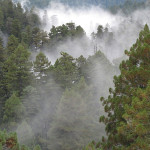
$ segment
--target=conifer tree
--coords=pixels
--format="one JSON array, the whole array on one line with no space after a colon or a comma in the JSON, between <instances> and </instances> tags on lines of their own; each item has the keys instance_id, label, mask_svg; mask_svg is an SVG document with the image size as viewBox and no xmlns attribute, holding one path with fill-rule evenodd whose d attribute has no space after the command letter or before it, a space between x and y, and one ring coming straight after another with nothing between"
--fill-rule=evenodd
<instances>
[{"instance_id":1,"label":"conifer tree","mask_svg":"<svg viewBox=\"0 0 150 150\"><path fill-rule=\"evenodd\" d=\"M20 44L15 50L13 54L9 57L5 63L4 70L5 68L5 79L8 95L14 91L18 92L18 93L20 96L22 92L25 87L29 85L30 81L30 77L31 73L30 74L31 68L31 63L29 62L29 58L30 54L27 49L26 49Z\"/></svg>"},{"instance_id":2,"label":"conifer tree","mask_svg":"<svg viewBox=\"0 0 150 150\"><path fill-rule=\"evenodd\" d=\"M14 53L15 49L17 48L19 43L17 38L13 35L11 35L8 39L6 50L7 52L8 57L9 56L13 53Z\"/></svg>"},{"instance_id":3,"label":"conifer tree","mask_svg":"<svg viewBox=\"0 0 150 150\"><path fill-rule=\"evenodd\" d=\"M61 56L62 55L59 59L57 59L54 65L54 77L57 83L58 83L63 87L71 87L71 85L74 85L72 84L78 81L78 69L74 58L68 54L64 52L61 52Z\"/></svg>"},{"instance_id":4,"label":"conifer tree","mask_svg":"<svg viewBox=\"0 0 150 150\"><path fill-rule=\"evenodd\" d=\"M3 120L5 124L4 123L5 128L9 129L10 130L12 128L16 127L17 123L20 121L24 111L24 109L19 97L18 98L14 92L10 98L6 100L4 108L4 111Z\"/></svg>"},{"instance_id":5,"label":"conifer tree","mask_svg":"<svg viewBox=\"0 0 150 150\"><path fill-rule=\"evenodd\" d=\"M21 37L21 27L20 23L18 19L14 19L12 23L12 25L11 34L18 38L20 41Z\"/></svg>"},{"instance_id":6,"label":"conifer tree","mask_svg":"<svg viewBox=\"0 0 150 150\"><path fill-rule=\"evenodd\" d=\"M123 137L126 137L127 141L127 144L120 147L125 150L131 150L129 149L135 150L140 149L145 150L149 150L150 148L150 137L149 139L150 123L150 83L149 81L147 88L143 90L144 89L138 88L137 90L134 94L134 95L131 99L131 104L126 104L124 108L125 112L124 110L123 118L125 119L125 122L121 122L119 127L117 129L119 135Z\"/></svg>"},{"instance_id":7,"label":"conifer tree","mask_svg":"<svg viewBox=\"0 0 150 150\"><path fill-rule=\"evenodd\" d=\"M150 31L147 25L145 25L144 30L140 32L139 37L136 42L131 48L130 51L125 50L125 52L129 57L130 58L125 61L123 61L120 66L120 69L121 73L119 76L115 76L114 79L115 88L114 90L110 89L110 95L108 99L100 98L103 102L105 108L105 112L109 115L107 117L105 116L101 116L100 121L104 122L106 126L106 131L108 135L108 139L102 144L104 144L103 146L105 150L109 149L113 147L117 148L120 145L126 146L130 146L136 139L128 140L129 137L118 133L118 127L119 129L121 123L126 124L128 123L124 115L128 108L127 105L131 107L132 110L132 105L135 103L133 99L138 88L145 89L146 89L148 82L150 79L150 45ZM143 122L144 124L144 119Z\"/></svg>"},{"instance_id":8,"label":"conifer tree","mask_svg":"<svg viewBox=\"0 0 150 150\"><path fill-rule=\"evenodd\" d=\"M34 62L34 73L36 77L36 80L41 83L45 83L46 81L46 79L48 75L48 71L50 68L50 64L51 64L46 56L41 52L36 56L36 60Z\"/></svg>"}]
</instances>

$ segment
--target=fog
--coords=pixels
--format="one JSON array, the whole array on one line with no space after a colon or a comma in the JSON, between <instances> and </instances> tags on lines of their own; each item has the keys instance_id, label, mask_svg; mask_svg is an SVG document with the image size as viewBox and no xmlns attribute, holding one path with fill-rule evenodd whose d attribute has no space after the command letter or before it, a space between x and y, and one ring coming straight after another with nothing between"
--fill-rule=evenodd
<instances>
[{"instance_id":1,"label":"fog","mask_svg":"<svg viewBox=\"0 0 150 150\"><path fill-rule=\"evenodd\" d=\"M149 24L150 20L150 15L149 17L150 10L148 9L133 11L133 13L127 16L120 11L119 10L117 14L112 14L106 10L102 8L94 6L88 7L90 8L85 7L79 8L71 8L58 3L51 3L48 7L43 10L37 9L36 11L39 15L43 23L41 28L45 30L49 33L50 30L53 25L55 26L59 26L66 23L71 22L75 23L77 25L75 26L80 25L85 31L88 38L87 40L80 40L80 39L76 42L80 44L76 44L75 40L71 45L71 41L68 41L60 46L57 47L57 49L62 49L57 53L59 54L60 51L66 51L66 52L70 51L70 54L74 56L75 57L80 56L78 55L84 54L85 56L86 57L93 54L94 45L97 45L98 50L101 50L107 57L111 62L115 59L123 56L124 55L124 51L125 49L129 49L136 40L140 31L141 31L143 27L146 23ZM105 29L106 26L109 30L109 31L113 33L113 40L111 44L109 44L105 43L106 39L101 40L97 40L92 46L93 43L90 43L91 35L92 32L96 32L97 30L98 25L102 25ZM83 45L83 42L86 43L84 49L87 51L83 51L83 47L79 48L81 47L78 45ZM73 50L71 51L70 49L72 46ZM75 56L74 53L71 53L75 51ZM65 48L63 48L64 46L65 44ZM72 45L76 45L75 47Z\"/></svg>"},{"instance_id":2,"label":"fog","mask_svg":"<svg viewBox=\"0 0 150 150\"><path fill-rule=\"evenodd\" d=\"M81 8L70 8L69 6L65 6L61 4L57 3L51 3L51 5L43 11L44 10L40 10L40 18L45 13L47 18L46 25L46 26L42 27L48 32L52 25L57 26L70 22L74 22L76 25L80 25L85 31L88 36L94 31L96 31L96 29L98 25L102 25L104 26L108 24L111 26L118 26L118 25L121 21L124 18L121 16L116 16L101 8L92 6L89 8L85 7Z\"/></svg>"},{"instance_id":3,"label":"fog","mask_svg":"<svg viewBox=\"0 0 150 150\"><path fill-rule=\"evenodd\" d=\"M85 106L84 100L81 104L80 99L81 98L85 99L81 95L84 93L78 92L74 89L70 89L70 91L73 91L73 96L80 93L78 97L75 99L72 97L58 85L57 85L53 79L46 84L44 88L40 87L36 87L39 93L40 97L35 103L43 108L39 111L38 111L29 122L35 135L43 134L39 137L44 137L49 141L48 145L49 149L65 149L61 147L64 144L67 148L69 144L81 147L89 143L93 139L99 141L104 134L105 136L104 125L97 122L100 115L104 114L104 109L102 105L99 101L99 98L102 96L107 97L109 87L113 87L113 76L119 73L118 66L124 56L124 50L129 49L136 40L140 31L146 23L150 25L150 10L148 9L133 11L133 13L128 16L125 15L120 11L115 15L99 7L93 7L71 8L58 3L52 3L43 10L36 8L35 11L39 16L42 22L41 28L49 33L52 26L57 26L71 22L81 26L85 30L86 36L72 40L68 39L64 42L58 44L53 48L47 46L39 50L43 51L52 63L53 64L55 63L56 59L60 57L60 52L63 51L68 53L76 58L82 55L87 58L90 63L89 55L94 55L95 52L99 50L104 53L104 57L102 57L98 60L93 61L90 69L88 73L89 79L92 84L95 91L95 95L91 96L91 100L94 107L92 115L90 110L89 113L86 108L80 106L90 107L91 103ZM92 39L91 34L93 32L97 32L98 25L102 25L104 28L107 27L110 33L114 33L112 39L108 41L109 36L105 36L100 39ZM88 128L85 124L90 124L90 131L91 137L84 141L84 136L81 136L82 140L77 135L78 131L70 127L71 124L73 128L73 122L76 122L76 127L80 127L79 132L80 130L83 134L82 130L87 127ZM26 107L29 107L33 98L30 94L28 98L27 96L24 101ZM81 114L77 112L79 111L84 116L85 122L83 122L77 117ZM17 131L20 136L20 132L24 132L20 126ZM62 132L62 128L68 131L68 135ZM88 120L87 116L94 116ZM68 94L70 97L70 102L67 98ZM22 5L25 5L25 1L22 1ZM71 136L73 141L69 141ZM78 115L74 116L75 111ZM79 145L75 142L78 142L82 145ZM89 122L93 123L92 127ZM74 147L70 147L73 149L76 149ZM67 126L69 129L64 128ZM88 94L87 90L85 94ZM83 108L84 112L81 111ZM45 90L49 89L49 91ZM76 121L80 120L80 122ZM82 105L75 105L78 104Z\"/></svg>"},{"instance_id":4,"label":"fog","mask_svg":"<svg viewBox=\"0 0 150 150\"><path fill-rule=\"evenodd\" d=\"M93 49L94 45L97 45L98 49L102 51L107 57L111 62L115 59L123 56L124 55L124 51L125 49L129 49L136 40L140 31L141 31L143 27L147 22L148 26L150 22L150 16L148 15L150 12L149 8L145 9L142 10L142 9L134 11L129 15L127 16L120 11L119 9L117 14L112 14L107 10L104 9L99 6L84 7L74 8L69 7L69 6L58 3L51 2L46 8L42 9L36 8L35 11L39 16L42 22L42 24L41 29L42 29L48 33L49 33L52 26L58 26L71 22L75 23L76 26L80 25L85 31L86 34L89 39L91 39L91 34L92 32L96 32L97 30L98 25L103 25L101 26L106 27L110 30L109 31L113 33L113 43L109 45L105 43L105 39L100 41L98 41L92 45L88 39L87 43L84 38L80 44L79 42L80 38L77 42L78 46L76 43L77 49L73 46L76 42L74 40L72 44L71 43L72 41L68 40L67 42L62 44L60 48L60 44L56 49L60 49L62 50L58 50L58 54L55 57L52 56L54 54L49 54L52 58L48 56L54 63L56 57L57 59L60 55L59 56L60 51L66 51L66 52L70 51L70 54L74 56L74 57L78 57L79 55L83 54L87 55L84 57L86 57L93 54ZM29 3L30 2L24 0L20 0L20 1L24 7L25 7L27 3ZM83 51L83 48L78 45L82 45L83 45L82 42L86 43L85 46L86 51ZM70 50L71 46L72 47L74 48L75 56Z\"/></svg>"}]
</instances>

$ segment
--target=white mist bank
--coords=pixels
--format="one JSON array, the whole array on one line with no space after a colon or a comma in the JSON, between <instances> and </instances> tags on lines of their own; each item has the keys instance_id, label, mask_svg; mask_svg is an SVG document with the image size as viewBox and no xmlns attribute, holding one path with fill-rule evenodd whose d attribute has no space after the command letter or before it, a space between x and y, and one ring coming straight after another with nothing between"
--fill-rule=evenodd
<instances>
[{"instance_id":1,"label":"white mist bank","mask_svg":"<svg viewBox=\"0 0 150 150\"><path fill-rule=\"evenodd\" d=\"M74 8L69 7L59 3L53 3L55 2L48 4L50 5L46 8L42 10L43 9L36 8L35 11L39 16L41 18L42 24L41 28L49 33L52 26L57 26L71 22L75 23L76 25L80 25L85 31L88 38L91 39L91 34L92 32L96 32L98 25L101 25L105 27L108 27L109 31L113 32L114 38L114 40L111 45L106 44L105 41L98 42L97 44L98 50L101 50L107 57L110 61L112 61L117 58L122 57L124 54L124 50L126 49L130 50L129 49L135 42L138 37L139 32L141 31L146 23L150 26L150 15L149 17L150 12L149 8L135 11L128 16L125 16L121 11L116 14L112 14L106 10L97 6ZM89 43L90 41L89 39L88 43L88 47L85 46L86 51L84 51L82 47L78 46L73 47L70 41L63 44L63 45L65 45L65 49L63 49L64 46L59 46L61 45L58 46L59 52L63 51L67 52L75 57L85 54L85 58L86 57L93 54L94 52L93 48L94 46ZM20 0L20 1L23 6L27 3L28 3L28 0ZM75 55L71 52L71 48L72 46L75 53ZM79 44L86 41L81 41L78 45L82 45L84 44ZM48 55L49 58L51 58L53 54L50 54L51 56ZM53 56L52 60L54 61L56 60ZM56 55L57 59L60 55Z\"/></svg>"},{"instance_id":2,"label":"white mist bank","mask_svg":"<svg viewBox=\"0 0 150 150\"><path fill-rule=\"evenodd\" d=\"M38 14L40 14L41 20L44 15L45 15L46 19L46 24L43 28L47 31L49 31L52 26L52 25L57 26L70 22L72 22L76 24L77 25L79 25L84 29L88 36L94 31L96 31L96 29L98 25L102 25L105 26L109 24L111 27L116 26L118 26L120 22L124 19L121 15L114 15L107 11L99 7L95 7L93 6L89 8L85 7L79 8L71 8L58 3L52 3L44 10L40 10L39 9Z\"/></svg>"},{"instance_id":3,"label":"white mist bank","mask_svg":"<svg viewBox=\"0 0 150 150\"><path fill-rule=\"evenodd\" d=\"M48 7L43 10L37 9L37 13L40 17L43 23L42 27L40 27L48 32L49 32L52 26L57 26L71 22L75 23L76 25L80 25L85 31L89 39L91 39L91 34L92 32L96 32L97 30L98 25L101 25L105 27L108 27L109 31L113 32L114 38L114 40L111 45L107 45L106 43L102 41L97 43L98 49L102 51L107 57L110 61L112 61L117 58L122 57L124 54L124 50L126 49L130 50L129 49L135 42L138 37L139 32L141 31L146 23L149 25L150 23L150 15L149 17L150 9L138 10L134 12L129 16L126 16L119 12L115 15L99 7L95 7L93 6L89 8L85 7L79 8L72 8L56 3L51 3ZM89 50L86 46L87 51L80 50L79 46L78 47L77 45L78 49L74 50L75 49L73 46L73 50L76 51L76 55L74 56L71 51L70 47L68 48L62 49L62 51L70 52L74 57L85 54L85 58L87 55L91 55L94 53L93 46L89 46ZM63 44L67 47L68 43L67 42ZM79 45L81 45L80 43L84 42L86 41L80 41L80 42ZM91 43L87 44L90 45ZM69 44L70 46L70 41Z\"/></svg>"}]
</instances>

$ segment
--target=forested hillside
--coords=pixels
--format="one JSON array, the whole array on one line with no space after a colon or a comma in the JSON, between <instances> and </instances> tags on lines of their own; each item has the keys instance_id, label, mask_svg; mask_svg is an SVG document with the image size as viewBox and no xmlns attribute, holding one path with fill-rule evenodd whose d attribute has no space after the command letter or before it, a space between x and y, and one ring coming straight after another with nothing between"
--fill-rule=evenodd
<instances>
[{"instance_id":1,"label":"forested hillside","mask_svg":"<svg viewBox=\"0 0 150 150\"><path fill-rule=\"evenodd\" d=\"M117 41L115 37L115 33L107 26L97 25L97 30L91 33L91 39L87 36L85 31L81 26L71 22L49 28L49 32L43 30L42 28L47 19L45 15L42 19L37 15L37 8L28 8L23 9L20 3L13 3L12 0L0 0L0 131L0 150L8 149L17 150L75 150L79 149L88 150L148 150L150 149L149 132L149 113L150 65L150 31L147 23L144 28L140 33L138 38L129 51L125 51L127 57L122 57L112 61L102 52L100 48L113 48ZM39 1L32 1L31 4L41 5ZM44 7L48 1L42 1ZM92 51L89 56L88 50ZM119 68L118 65L122 61ZM111 50L110 55L113 55Z\"/></svg>"},{"instance_id":2,"label":"forested hillside","mask_svg":"<svg viewBox=\"0 0 150 150\"><path fill-rule=\"evenodd\" d=\"M80 41L86 41L80 43L80 49L85 49L88 45L87 41L89 41L84 30L81 26L77 26L73 23L69 23L56 27L54 25L48 33L40 29L40 25L41 25L39 17L34 13L34 9L28 10L24 10L19 3L15 4L10 0L1 0L0 10L1 22L0 27L1 31L0 50L1 54L0 65L0 87L0 105L1 109L0 116L0 128L9 132L16 132L18 136L18 140L22 145L25 144L32 150L35 145L40 145L41 149L76 149L81 148L93 140L98 141L105 134L103 125L100 126L98 121L99 113L104 114L103 110L99 110L100 105L99 100L100 95L105 96L112 81L113 74L118 73L118 69L112 65L103 53L93 48L94 55L92 55L86 58L82 55L76 58L65 52L60 52L60 47L58 50L56 46L65 44L68 40L76 45ZM2 147L14 148L17 144L16 136L12 136L12 143L14 139L16 143L7 144L7 139L9 142L9 134L1 132L1 135L5 142L1 142ZM61 54L53 63L47 58L46 53L53 53L54 57L57 52ZM94 36L97 40L101 36L98 29ZM102 79L105 74L105 80Z\"/></svg>"}]
</instances>

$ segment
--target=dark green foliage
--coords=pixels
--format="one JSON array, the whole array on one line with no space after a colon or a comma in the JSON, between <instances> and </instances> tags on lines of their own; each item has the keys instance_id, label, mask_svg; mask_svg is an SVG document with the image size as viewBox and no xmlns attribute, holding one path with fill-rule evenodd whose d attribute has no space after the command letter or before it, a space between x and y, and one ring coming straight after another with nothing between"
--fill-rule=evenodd
<instances>
[{"instance_id":1,"label":"dark green foliage","mask_svg":"<svg viewBox=\"0 0 150 150\"><path fill-rule=\"evenodd\" d=\"M68 54L64 52L61 52L61 56L62 55L59 59L57 59L54 65L54 77L57 83L58 83L63 87L70 87L75 83L77 82L79 78L78 73L78 69L74 58Z\"/></svg>"},{"instance_id":2,"label":"dark green foliage","mask_svg":"<svg viewBox=\"0 0 150 150\"><path fill-rule=\"evenodd\" d=\"M0 27L1 31L7 33L9 35L14 35L17 39L18 37L19 42L23 40L22 39L24 40L24 35L21 33L24 32L28 25L31 28L38 27L40 24L39 18L34 12L34 10L28 11L29 10L24 11L20 3L15 4L11 1L13 0L1 0L0 3ZM30 45L29 41L32 42L30 38L29 37L25 40L27 40L26 44ZM30 36L30 34L27 35Z\"/></svg>"},{"instance_id":3,"label":"dark green foliage","mask_svg":"<svg viewBox=\"0 0 150 150\"><path fill-rule=\"evenodd\" d=\"M36 60L34 62L34 72L36 77L36 81L41 83L45 83L46 82L46 78L48 78L47 75L48 77L48 72L50 69L50 64L51 64L48 59L49 58L45 58L47 57L41 52L36 56Z\"/></svg>"},{"instance_id":4,"label":"dark green foliage","mask_svg":"<svg viewBox=\"0 0 150 150\"><path fill-rule=\"evenodd\" d=\"M12 25L11 34L12 34L16 37L20 39L21 37L21 33L20 35L21 31L21 28L20 23L18 19L16 19L12 21Z\"/></svg>"},{"instance_id":5,"label":"dark green foliage","mask_svg":"<svg viewBox=\"0 0 150 150\"><path fill-rule=\"evenodd\" d=\"M126 121L127 122L121 122L119 127L117 128L118 134L127 138L127 142L128 142L126 145L122 146L122 149L127 150L133 149L134 150L138 149L149 150L150 148L150 144L149 146L150 141L149 137L150 125L149 127L150 119L150 102L149 98L150 94L150 84L149 82L147 88L143 90L139 88L134 94L134 97L132 97L132 101L131 104L126 104L124 108L125 110L123 117Z\"/></svg>"},{"instance_id":6,"label":"dark green foliage","mask_svg":"<svg viewBox=\"0 0 150 150\"><path fill-rule=\"evenodd\" d=\"M42 31L37 27L35 27L34 29L33 27L32 34L32 38L33 42L32 40L33 44L34 48L35 46L35 49L40 49L43 45L43 43L48 43L47 34L46 32ZM28 31L29 33L30 35L30 31Z\"/></svg>"},{"instance_id":7,"label":"dark green foliage","mask_svg":"<svg viewBox=\"0 0 150 150\"><path fill-rule=\"evenodd\" d=\"M56 41L58 45L58 42L62 42L67 40L68 39L72 39L72 40L76 38L81 38L85 36L85 33L82 27L81 26L77 26L77 28L74 23L67 23L66 25L62 24L64 25L56 27L54 26L52 27L49 34L50 43L53 45L57 44L56 43Z\"/></svg>"},{"instance_id":8,"label":"dark green foliage","mask_svg":"<svg viewBox=\"0 0 150 150\"><path fill-rule=\"evenodd\" d=\"M7 52L7 56L9 56L14 53L15 49L17 48L19 43L17 38L13 35L11 35L8 39L6 50Z\"/></svg>"},{"instance_id":9,"label":"dark green foliage","mask_svg":"<svg viewBox=\"0 0 150 150\"><path fill-rule=\"evenodd\" d=\"M29 85L30 81L30 76L31 64L29 62L29 58L30 54L27 49L25 49L21 44L15 49L14 53L9 56L4 65L5 75L5 82L7 90L12 92L7 93L7 95L11 95L9 94L13 92L13 91L17 91L20 96L22 92L25 87Z\"/></svg>"},{"instance_id":10,"label":"dark green foliage","mask_svg":"<svg viewBox=\"0 0 150 150\"><path fill-rule=\"evenodd\" d=\"M5 48L2 39L0 39L0 128L10 131L14 130L17 132L19 141L22 144L28 145L31 149L40 150L40 146L44 150L50 149L55 150L72 150L81 149L85 146L84 150L120 149L124 150L137 149L149 149L149 86L148 82L150 79L150 32L147 24L144 29L140 34L139 38L130 50L125 52L129 57L129 59L121 63L120 67L121 75L114 77L115 90L110 89L110 96L106 99L102 98L106 114L102 110L98 111L101 104L97 101L99 96L106 96L108 87L112 85L112 76L119 72L115 65L114 67L102 52L98 50L96 44L101 43L107 45L113 43L113 33L106 27L99 25L96 33L92 33L92 41L95 45L94 54L85 59L82 55L78 58L74 58L66 52L61 52L61 56L56 61L53 66L45 55L53 50L56 55L58 47L68 41L77 44L79 40L84 49L88 40L82 27L78 26L71 22L57 27L53 26L48 34L44 31L40 29L40 22L38 17L34 12L34 8L29 10L23 9L19 3L14 4L11 0L0 0L0 29L4 34L8 35L8 41ZM25 150L30 150L25 146L20 146L18 142L15 134L8 134L5 132L0 132L0 149ZM99 120L105 123L108 135L108 139L103 138L101 143L91 142L92 140L99 141L102 135L105 135L103 127L98 124L99 114L103 115ZM61 1L70 5L83 5L83 1L67 1ZM42 5L48 5L48 0L40 1L31 1L31 5L35 4ZM91 1L95 4L99 4L100 1ZM30 53L28 49L31 50L32 57L30 60Z\"/></svg>"},{"instance_id":11,"label":"dark green foliage","mask_svg":"<svg viewBox=\"0 0 150 150\"><path fill-rule=\"evenodd\" d=\"M150 79L150 63L149 59L150 55L150 50L149 41L150 33L149 29L147 25L145 25L144 30L140 32L139 37L136 42L131 48L130 51L125 51L125 52L129 57L129 59L121 63L120 68L121 74L117 77L116 75L114 78L115 89L114 90L110 89L110 93L111 95L106 99L101 98L105 107L105 111L108 115L108 117L101 116L100 120L106 124L106 130L108 134L108 139L106 143L104 145L104 149L108 149L113 146L117 149L118 145L127 147L138 141L135 140L139 140L140 136L137 132L136 138L131 138L130 135L130 131L125 137L122 133L121 135L118 131L118 128L121 129L119 125L124 126L124 124L128 126L128 122L126 113L130 113L128 112L129 108L131 110L131 114L129 115L132 115L132 106L130 105L134 105L137 96L136 92L137 92L139 88L144 89L147 87L148 82ZM132 119L132 116L128 116L129 118L131 117ZM139 127L141 127L140 124ZM137 104L138 106L138 101Z\"/></svg>"},{"instance_id":12,"label":"dark green foliage","mask_svg":"<svg viewBox=\"0 0 150 150\"><path fill-rule=\"evenodd\" d=\"M17 122L19 122L21 119L22 114L23 116L24 109L22 105L19 96L18 98L14 92L11 97L7 100L6 100L4 108L4 111L3 120L5 128L9 129L10 131L10 129L15 127Z\"/></svg>"}]
</instances>

